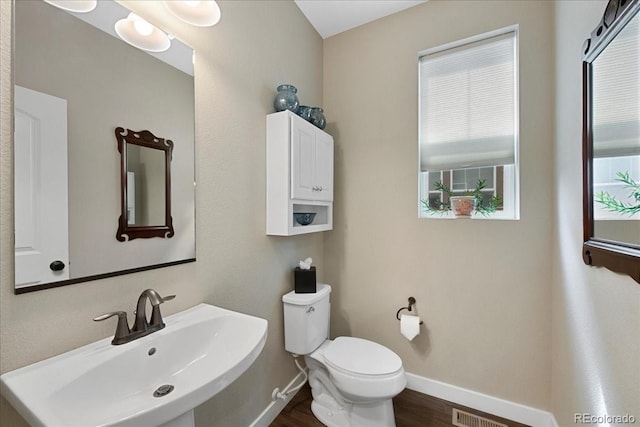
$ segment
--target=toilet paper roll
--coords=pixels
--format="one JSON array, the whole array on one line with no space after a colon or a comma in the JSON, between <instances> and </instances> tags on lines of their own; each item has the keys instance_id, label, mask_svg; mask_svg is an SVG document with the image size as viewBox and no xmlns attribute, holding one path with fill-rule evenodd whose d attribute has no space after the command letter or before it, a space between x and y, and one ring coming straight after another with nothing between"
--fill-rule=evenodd
<instances>
[{"instance_id":1,"label":"toilet paper roll","mask_svg":"<svg viewBox=\"0 0 640 427\"><path fill-rule=\"evenodd\" d=\"M420 316L408 315L402 314L400 320L400 328L402 335L410 341L414 339L420 332Z\"/></svg>"}]
</instances>

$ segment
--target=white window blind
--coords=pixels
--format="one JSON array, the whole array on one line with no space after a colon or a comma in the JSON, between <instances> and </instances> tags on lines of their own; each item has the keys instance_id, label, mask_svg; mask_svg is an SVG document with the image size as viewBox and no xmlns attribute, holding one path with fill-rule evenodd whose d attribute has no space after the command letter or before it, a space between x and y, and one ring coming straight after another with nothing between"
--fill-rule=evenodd
<instances>
[{"instance_id":1,"label":"white window blind","mask_svg":"<svg viewBox=\"0 0 640 427\"><path fill-rule=\"evenodd\" d=\"M593 62L593 139L594 157L598 158L627 156L640 154L640 20L636 16Z\"/></svg>"},{"instance_id":2,"label":"white window blind","mask_svg":"<svg viewBox=\"0 0 640 427\"><path fill-rule=\"evenodd\" d=\"M516 111L516 31L510 32L453 48L425 54L419 58L420 92L420 165L422 171L430 171L515 164L517 126Z\"/></svg>"}]
</instances>

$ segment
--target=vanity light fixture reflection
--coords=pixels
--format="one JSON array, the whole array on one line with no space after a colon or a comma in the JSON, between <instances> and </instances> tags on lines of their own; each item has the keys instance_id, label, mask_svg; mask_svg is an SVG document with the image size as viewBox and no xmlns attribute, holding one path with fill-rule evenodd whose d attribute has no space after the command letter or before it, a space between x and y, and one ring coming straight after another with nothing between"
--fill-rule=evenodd
<instances>
[{"instance_id":1,"label":"vanity light fixture reflection","mask_svg":"<svg viewBox=\"0 0 640 427\"><path fill-rule=\"evenodd\" d=\"M47 3L51 5L67 11L81 13L87 13L92 11L96 8L97 4L97 0L43 0Z\"/></svg>"},{"instance_id":2,"label":"vanity light fixture reflection","mask_svg":"<svg viewBox=\"0 0 640 427\"><path fill-rule=\"evenodd\" d=\"M212 26L218 23L221 17L221 12L219 7L215 0L171 0L167 1L163 1L164 7L179 19L194 26L205 27Z\"/></svg>"},{"instance_id":3,"label":"vanity light fixture reflection","mask_svg":"<svg viewBox=\"0 0 640 427\"><path fill-rule=\"evenodd\" d=\"M171 44L169 36L165 33L134 13L129 13L126 19L121 19L115 23L115 31L120 38L129 44L140 49L152 52L162 52L168 50Z\"/></svg>"}]
</instances>

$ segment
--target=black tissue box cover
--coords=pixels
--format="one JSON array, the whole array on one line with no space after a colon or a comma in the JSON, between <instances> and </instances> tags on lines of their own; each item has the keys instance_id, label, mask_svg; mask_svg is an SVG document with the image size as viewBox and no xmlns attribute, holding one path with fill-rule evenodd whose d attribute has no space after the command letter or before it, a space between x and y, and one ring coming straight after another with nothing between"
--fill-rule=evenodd
<instances>
[{"instance_id":1,"label":"black tissue box cover","mask_svg":"<svg viewBox=\"0 0 640 427\"><path fill-rule=\"evenodd\" d=\"M309 270L304 270L299 267L295 267L294 278L294 285L295 293L316 293L316 269L313 265Z\"/></svg>"}]
</instances>

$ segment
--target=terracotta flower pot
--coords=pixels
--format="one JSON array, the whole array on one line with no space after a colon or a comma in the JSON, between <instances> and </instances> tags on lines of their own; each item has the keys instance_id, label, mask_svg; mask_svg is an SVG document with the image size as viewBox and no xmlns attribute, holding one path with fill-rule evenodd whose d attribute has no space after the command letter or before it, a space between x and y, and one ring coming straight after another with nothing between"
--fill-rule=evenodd
<instances>
[{"instance_id":1,"label":"terracotta flower pot","mask_svg":"<svg viewBox=\"0 0 640 427\"><path fill-rule=\"evenodd\" d=\"M451 196L450 199L451 209L454 214L455 218L470 218L474 214L475 208L475 198L472 196Z\"/></svg>"}]
</instances>

